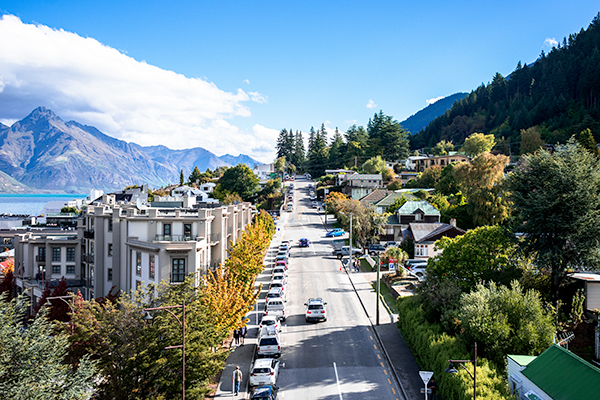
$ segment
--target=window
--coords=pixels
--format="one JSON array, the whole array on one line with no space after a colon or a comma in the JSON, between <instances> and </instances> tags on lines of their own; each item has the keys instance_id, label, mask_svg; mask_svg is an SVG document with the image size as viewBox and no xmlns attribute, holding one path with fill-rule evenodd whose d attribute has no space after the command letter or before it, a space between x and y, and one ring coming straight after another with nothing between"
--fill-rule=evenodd
<instances>
[{"instance_id":1,"label":"window","mask_svg":"<svg viewBox=\"0 0 600 400\"><path fill-rule=\"evenodd\" d=\"M421 221L422 219L422 214L418 213L416 214L415 215L415 220L417 221Z\"/></svg>"},{"instance_id":2,"label":"window","mask_svg":"<svg viewBox=\"0 0 600 400\"><path fill-rule=\"evenodd\" d=\"M191 240L192 234L192 225L190 224L184 224L184 236L186 239L187 240Z\"/></svg>"},{"instance_id":3,"label":"window","mask_svg":"<svg viewBox=\"0 0 600 400\"><path fill-rule=\"evenodd\" d=\"M44 247L39 247L38 249L39 257L39 261L45 261L46 259L46 248Z\"/></svg>"},{"instance_id":4,"label":"window","mask_svg":"<svg viewBox=\"0 0 600 400\"><path fill-rule=\"evenodd\" d=\"M151 279L154 279L155 277L155 257L154 255L150 255L149 258L149 275Z\"/></svg>"},{"instance_id":5,"label":"window","mask_svg":"<svg viewBox=\"0 0 600 400\"><path fill-rule=\"evenodd\" d=\"M61 261L61 248L53 248L52 251L52 261Z\"/></svg>"},{"instance_id":6,"label":"window","mask_svg":"<svg viewBox=\"0 0 600 400\"><path fill-rule=\"evenodd\" d=\"M111 217L108 221L108 231L112 231L113 229L113 221Z\"/></svg>"},{"instance_id":7,"label":"window","mask_svg":"<svg viewBox=\"0 0 600 400\"><path fill-rule=\"evenodd\" d=\"M174 282L183 282L185 277L185 259L173 259L172 262L172 277L171 281Z\"/></svg>"},{"instance_id":8,"label":"window","mask_svg":"<svg viewBox=\"0 0 600 400\"><path fill-rule=\"evenodd\" d=\"M164 224L163 227L163 234L166 238L166 236L171 236L171 224Z\"/></svg>"},{"instance_id":9,"label":"window","mask_svg":"<svg viewBox=\"0 0 600 400\"><path fill-rule=\"evenodd\" d=\"M75 261L75 248L67 248L67 257L66 261Z\"/></svg>"},{"instance_id":10,"label":"window","mask_svg":"<svg viewBox=\"0 0 600 400\"><path fill-rule=\"evenodd\" d=\"M69 274L75 274L75 265L67 265L66 268L66 273Z\"/></svg>"},{"instance_id":11,"label":"window","mask_svg":"<svg viewBox=\"0 0 600 400\"><path fill-rule=\"evenodd\" d=\"M113 272L112 268L108 268L107 271L107 279L108 281L112 281L112 278Z\"/></svg>"},{"instance_id":12,"label":"window","mask_svg":"<svg viewBox=\"0 0 600 400\"><path fill-rule=\"evenodd\" d=\"M142 257L141 252L136 252L136 275L141 276L142 272Z\"/></svg>"},{"instance_id":13,"label":"window","mask_svg":"<svg viewBox=\"0 0 600 400\"><path fill-rule=\"evenodd\" d=\"M52 268L52 273L55 274L61 274L61 266L59 265L53 265Z\"/></svg>"},{"instance_id":14,"label":"window","mask_svg":"<svg viewBox=\"0 0 600 400\"><path fill-rule=\"evenodd\" d=\"M108 246L108 256L112 256L113 254L113 247L112 243L109 243Z\"/></svg>"}]
</instances>

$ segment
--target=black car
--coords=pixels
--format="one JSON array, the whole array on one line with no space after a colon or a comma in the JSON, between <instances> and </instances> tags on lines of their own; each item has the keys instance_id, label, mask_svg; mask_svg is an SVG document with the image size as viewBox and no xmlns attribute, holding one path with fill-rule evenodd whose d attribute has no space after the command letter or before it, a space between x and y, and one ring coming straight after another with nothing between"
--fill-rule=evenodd
<instances>
[{"instance_id":1,"label":"black car","mask_svg":"<svg viewBox=\"0 0 600 400\"><path fill-rule=\"evenodd\" d=\"M386 249L383 245L379 244L370 244L368 249L369 253L369 254L374 253L380 252L384 252Z\"/></svg>"},{"instance_id":2,"label":"black car","mask_svg":"<svg viewBox=\"0 0 600 400\"><path fill-rule=\"evenodd\" d=\"M255 388L250 399L253 400L277 400L277 391L278 387L270 385L266 385Z\"/></svg>"}]
</instances>

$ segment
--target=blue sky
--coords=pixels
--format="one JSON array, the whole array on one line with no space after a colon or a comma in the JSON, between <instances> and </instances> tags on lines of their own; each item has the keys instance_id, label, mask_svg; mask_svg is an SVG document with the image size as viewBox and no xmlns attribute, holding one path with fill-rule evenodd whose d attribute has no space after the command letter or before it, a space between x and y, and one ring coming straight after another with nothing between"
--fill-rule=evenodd
<instances>
[{"instance_id":1,"label":"blue sky","mask_svg":"<svg viewBox=\"0 0 600 400\"><path fill-rule=\"evenodd\" d=\"M34 108L43 104L66 120L72 119L95 126L111 136L145 145L162 144L172 148L203 146L219 155L244 153L266 163L273 159L276 134L283 128L306 131L323 123L330 129L346 130L351 124L365 125L379 109L401 121L428 105L426 101L462 91L469 92L482 83L488 83L497 71L507 76L519 62L531 63L555 41L587 27L600 8L591 1L391 1L317 1L297 2L267 1L31 1L0 1L0 91L0 121L8 124L25 116Z\"/></svg>"}]
</instances>

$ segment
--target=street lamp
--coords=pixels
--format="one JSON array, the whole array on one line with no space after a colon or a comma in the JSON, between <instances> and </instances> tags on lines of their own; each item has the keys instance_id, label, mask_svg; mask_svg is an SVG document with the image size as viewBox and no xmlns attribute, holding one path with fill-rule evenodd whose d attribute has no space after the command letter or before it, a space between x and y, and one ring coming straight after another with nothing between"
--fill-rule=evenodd
<instances>
[{"instance_id":1,"label":"street lamp","mask_svg":"<svg viewBox=\"0 0 600 400\"><path fill-rule=\"evenodd\" d=\"M169 346L164 348L165 350L177 348L182 348L183 353L182 360L182 400L185 400L185 301L181 305L145 308L146 314L142 319L145 321L152 321L153 317L150 315L149 311L158 310L165 310L175 318L179 322L182 327L182 345ZM182 318L181 320L170 310L176 308L182 308Z\"/></svg>"},{"instance_id":2,"label":"street lamp","mask_svg":"<svg viewBox=\"0 0 600 400\"><path fill-rule=\"evenodd\" d=\"M466 370L469 375L474 382L473 400L476 400L476 390L477 386L476 382L477 354L477 344L475 341L474 348L474 356L473 360L448 360L449 364L450 363L448 368L443 371L448 373L455 374L459 371L454 367L454 363L458 363L462 368ZM472 363L474 366L474 372L472 375L470 372L465 366L464 363Z\"/></svg>"},{"instance_id":3,"label":"street lamp","mask_svg":"<svg viewBox=\"0 0 600 400\"><path fill-rule=\"evenodd\" d=\"M74 309L71 305L67 300L68 299L72 299L72 295L66 295L64 296L58 296L48 297L46 298L46 302L43 304L46 306L51 306L50 300L60 300L64 302L70 309L73 315L75 313ZM74 326L72 316L70 318L71 334L74 334Z\"/></svg>"},{"instance_id":4,"label":"street lamp","mask_svg":"<svg viewBox=\"0 0 600 400\"><path fill-rule=\"evenodd\" d=\"M340 213L346 215L350 215L350 219L349 238L349 267L351 272L353 267L352 261L353 259L352 232L352 227L353 215L350 211L350 213L341 212L340 210Z\"/></svg>"}]
</instances>

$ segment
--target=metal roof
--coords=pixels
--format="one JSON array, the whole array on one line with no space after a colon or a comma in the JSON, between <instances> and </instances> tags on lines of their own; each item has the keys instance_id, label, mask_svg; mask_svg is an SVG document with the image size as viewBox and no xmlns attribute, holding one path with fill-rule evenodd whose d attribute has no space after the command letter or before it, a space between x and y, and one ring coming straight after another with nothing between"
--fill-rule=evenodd
<instances>
[{"instance_id":1,"label":"metal roof","mask_svg":"<svg viewBox=\"0 0 600 400\"><path fill-rule=\"evenodd\" d=\"M570 275L569 276L575 279L596 282L600 282L600 276L599 274L589 273L574 273Z\"/></svg>"},{"instance_id":2,"label":"metal roof","mask_svg":"<svg viewBox=\"0 0 600 400\"><path fill-rule=\"evenodd\" d=\"M600 391L600 370L571 352L558 345L554 344L540 355L527 366L522 373L531 381L553 399L570 400L590 399L597 398Z\"/></svg>"},{"instance_id":3,"label":"metal roof","mask_svg":"<svg viewBox=\"0 0 600 400\"><path fill-rule=\"evenodd\" d=\"M526 366L536 358L537 358L537 356L519 355L510 355L506 356L508 357L515 361L518 365L522 366Z\"/></svg>"},{"instance_id":4,"label":"metal roof","mask_svg":"<svg viewBox=\"0 0 600 400\"><path fill-rule=\"evenodd\" d=\"M398 210L398 214L403 215L407 215L414 214L417 210L421 210L425 215L434 215L441 216L440 211L438 210L432 205L426 201L408 201Z\"/></svg>"}]
</instances>

